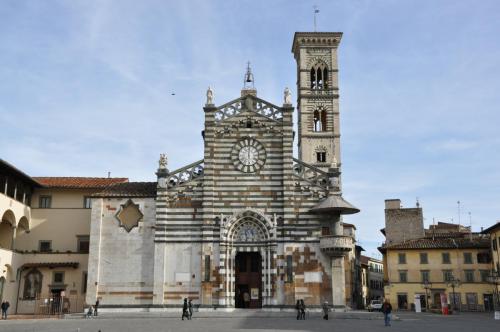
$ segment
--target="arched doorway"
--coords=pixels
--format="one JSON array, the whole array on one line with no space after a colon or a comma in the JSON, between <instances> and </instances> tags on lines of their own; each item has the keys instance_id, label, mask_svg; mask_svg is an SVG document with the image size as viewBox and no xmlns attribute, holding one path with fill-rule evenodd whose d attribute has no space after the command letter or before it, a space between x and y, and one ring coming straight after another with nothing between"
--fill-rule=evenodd
<instances>
[{"instance_id":1,"label":"arched doorway","mask_svg":"<svg viewBox=\"0 0 500 332\"><path fill-rule=\"evenodd\" d=\"M257 308L273 304L272 284L274 264L273 259L276 254L276 231L275 222L268 219L261 213L254 210L244 210L228 218L221 218L220 266L224 266L224 272L221 278L224 296L219 304L229 307L244 308L242 307ZM249 299L245 305L244 296L246 292Z\"/></svg>"},{"instance_id":2,"label":"arched doorway","mask_svg":"<svg viewBox=\"0 0 500 332\"><path fill-rule=\"evenodd\" d=\"M262 258L259 252L237 252L235 259L235 308L262 308Z\"/></svg>"}]
</instances>

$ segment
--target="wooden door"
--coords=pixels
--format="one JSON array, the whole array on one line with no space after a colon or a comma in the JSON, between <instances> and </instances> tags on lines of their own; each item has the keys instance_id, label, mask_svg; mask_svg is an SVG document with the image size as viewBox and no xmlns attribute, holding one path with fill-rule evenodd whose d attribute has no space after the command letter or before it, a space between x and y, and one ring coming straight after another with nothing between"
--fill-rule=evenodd
<instances>
[{"instance_id":1,"label":"wooden door","mask_svg":"<svg viewBox=\"0 0 500 332\"><path fill-rule=\"evenodd\" d=\"M235 295L235 303L237 308L262 308L262 259L260 253L256 252L241 252L236 255L235 262L235 284L236 288Z\"/></svg>"}]
</instances>

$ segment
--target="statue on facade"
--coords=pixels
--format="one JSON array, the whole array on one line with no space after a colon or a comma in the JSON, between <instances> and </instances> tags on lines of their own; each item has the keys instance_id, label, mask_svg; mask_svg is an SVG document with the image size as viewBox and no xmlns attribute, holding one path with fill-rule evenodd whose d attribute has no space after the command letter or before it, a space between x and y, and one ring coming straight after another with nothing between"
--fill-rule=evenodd
<instances>
[{"instance_id":1,"label":"statue on facade","mask_svg":"<svg viewBox=\"0 0 500 332\"><path fill-rule=\"evenodd\" d=\"M166 169L167 167L168 160L166 154L162 153L161 155L160 153L159 165L159 169Z\"/></svg>"},{"instance_id":2,"label":"statue on facade","mask_svg":"<svg viewBox=\"0 0 500 332\"><path fill-rule=\"evenodd\" d=\"M213 91L210 86L209 86L206 93L206 105L213 105Z\"/></svg>"},{"instance_id":3,"label":"statue on facade","mask_svg":"<svg viewBox=\"0 0 500 332\"><path fill-rule=\"evenodd\" d=\"M289 105L293 104L292 103L291 96L291 92L289 88L287 86L284 91L284 104Z\"/></svg>"},{"instance_id":4,"label":"statue on facade","mask_svg":"<svg viewBox=\"0 0 500 332\"><path fill-rule=\"evenodd\" d=\"M332 168L336 168L338 167L338 163L336 158L337 157L333 156L333 159L330 167Z\"/></svg>"}]
</instances>

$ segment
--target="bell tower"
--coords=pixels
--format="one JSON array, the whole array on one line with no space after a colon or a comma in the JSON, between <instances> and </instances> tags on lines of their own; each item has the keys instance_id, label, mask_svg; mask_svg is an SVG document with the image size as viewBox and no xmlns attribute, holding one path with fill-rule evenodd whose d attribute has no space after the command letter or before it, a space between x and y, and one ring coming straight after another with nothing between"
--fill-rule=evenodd
<instances>
[{"instance_id":1,"label":"bell tower","mask_svg":"<svg viewBox=\"0 0 500 332\"><path fill-rule=\"evenodd\" d=\"M298 147L299 159L322 170L327 171L331 168L340 168L341 164L340 153L339 103L337 49L342 36L342 32L295 32L292 50L297 63L297 87L298 129Z\"/></svg>"}]
</instances>

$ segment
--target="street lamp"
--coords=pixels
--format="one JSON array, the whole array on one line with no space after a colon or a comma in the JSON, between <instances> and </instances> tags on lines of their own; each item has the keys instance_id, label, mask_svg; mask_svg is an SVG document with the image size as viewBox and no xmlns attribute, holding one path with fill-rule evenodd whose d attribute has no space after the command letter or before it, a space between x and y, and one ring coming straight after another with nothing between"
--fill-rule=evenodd
<instances>
[{"instance_id":1,"label":"street lamp","mask_svg":"<svg viewBox=\"0 0 500 332\"><path fill-rule=\"evenodd\" d=\"M426 297L425 301L426 307L426 311L429 311L429 297L428 292L432 287L432 282L431 284L428 280L424 280L424 283L423 281L422 286L425 290Z\"/></svg>"},{"instance_id":2,"label":"street lamp","mask_svg":"<svg viewBox=\"0 0 500 332\"><path fill-rule=\"evenodd\" d=\"M456 310L456 303L455 288L460 286L461 284L461 283L460 279L456 278L455 278L452 274L450 278L447 282L447 286L452 288L453 304L453 310Z\"/></svg>"}]
</instances>

